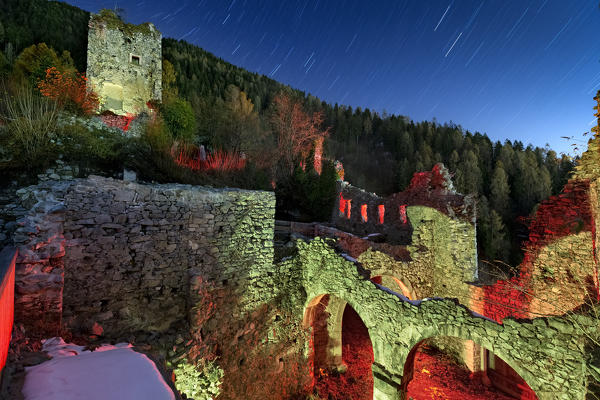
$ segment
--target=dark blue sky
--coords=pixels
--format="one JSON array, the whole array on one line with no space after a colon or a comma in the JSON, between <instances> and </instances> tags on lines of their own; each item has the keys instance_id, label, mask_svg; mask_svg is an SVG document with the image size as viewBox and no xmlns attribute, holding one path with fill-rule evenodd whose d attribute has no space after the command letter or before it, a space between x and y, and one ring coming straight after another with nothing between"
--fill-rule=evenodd
<instances>
[{"instance_id":1,"label":"dark blue sky","mask_svg":"<svg viewBox=\"0 0 600 400\"><path fill-rule=\"evenodd\" d=\"M485 132L494 140L512 139L543 146L548 142L554 150L570 152L570 142L560 136L573 136L578 139L593 126L593 96L600 87L600 43L597 32L600 20L599 0L395 0L391 1L325 0L205 0L198 1L114 0L68 0L69 3L94 12L102 8L124 8L128 22L153 22L165 36L189 41L236 65L264 74L330 102L405 115L416 121L435 118L440 122L452 121L471 131Z\"/></svg>"}]
</instances>

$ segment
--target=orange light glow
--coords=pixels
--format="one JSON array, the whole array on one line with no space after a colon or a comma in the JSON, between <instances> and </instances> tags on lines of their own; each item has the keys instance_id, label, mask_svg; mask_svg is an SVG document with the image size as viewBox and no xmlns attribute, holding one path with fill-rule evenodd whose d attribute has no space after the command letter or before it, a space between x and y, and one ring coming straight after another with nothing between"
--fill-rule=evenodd
<instances>
[{"instance_id":1,"label":"orange light glow","mask_svg":"<svg viewBox=\"0 0 600 400\"><path fill-rule=\"evenodd\" d=\"M385 209L385 205L378 205L378 220L379 224L383 224L384 222Z\"/></svg>"},{"instance_id":2,"label":"orange light glow","mask_svg":"<svg viewBox=\"0 0 600 400\"><path fill-rule=\"evenodd\" d=\"M347 199L346 202L346 218L349 219L350 219L351 215L351 199Z\"/></svg>"},{"instance_id":3,"label":"orange light glow","mask_svg":"<svg viewBox=\"0 0 600 400\"><path fill-rule=\"evenodd\" d=\"M362 220L363 222L367 222L368 220L367 210L367 206L368 205L365 204L361 205L361 214Z\"/></svg>"},{"instance_id":4,"label":"orange light glow","mask_svg":"<svg viewBox=\"0 0 600 400\"><path fill-rule=\"evenodd\" d=\"M343 195L340 195L339 209L340 215L344 215L346 211L346 208L347 200L343 198Z\"/></svg>"},{"instance_id":5,"label":"orange light glow","mask_svg":"<svg viewBox=\"0 0 600 400\"><path fill-rule=\"evenodd\" d=\"M339 208L340 216L344 216L344 214L348 220L350 217L351 200L349 199L344 199L342 195L340 195L340 199Z\"/></svg>"}]
</instances>

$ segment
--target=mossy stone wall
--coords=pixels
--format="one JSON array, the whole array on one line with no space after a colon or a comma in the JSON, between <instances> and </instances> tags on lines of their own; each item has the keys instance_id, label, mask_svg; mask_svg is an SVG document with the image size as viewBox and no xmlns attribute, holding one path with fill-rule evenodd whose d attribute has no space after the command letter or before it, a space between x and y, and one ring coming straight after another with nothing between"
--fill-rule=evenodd
<instances>
[{"instance_id":1,"label":"mossy stone wall","mask_svg":"<svg viewBox=\"0 0 600 400\"><path fill-rule=\"evenodd\" d=\"M355 309L368 328L374 352L373 370L376 384L376 398L399 398L397 393L390 394L390 386L400 388L405 371L404 366L411 349L423 340L438 336L448 336L472 341L488 349L508 363L523 378L541 399L585 399L587 380L586 354L584 348L585 338L577 335L577 323L593 323L584 318L576 323L567 318L538 318L531 321L516 321L508 318L501 324L471 313L468 309L456 304L453 300L435 299L411 303L371 282L360 273L357 265L341 257L324 241L318 238L309 243L298 242L299 253L297 258L288 262L297 263L297 267L303 271L303 286L306 293L306 306L310 305L311 300L324 294L331 294L344 300Z\"/></svg>"}]
</instances>

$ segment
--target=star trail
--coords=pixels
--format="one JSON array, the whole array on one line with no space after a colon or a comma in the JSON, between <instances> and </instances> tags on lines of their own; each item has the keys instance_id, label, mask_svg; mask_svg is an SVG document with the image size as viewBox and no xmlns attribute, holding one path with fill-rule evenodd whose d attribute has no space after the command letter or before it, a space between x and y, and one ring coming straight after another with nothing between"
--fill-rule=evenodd
<instances>
[{"instance_id":1,"label":"star trail","mask_svg":"<svg viewBox=\"0 0 600 400\"><path fill-rule=\"evenodd\" d=\"M153 22L165 36L188 41L205 49L231 63L265 75L330 102L371 109L381 113L405 115L416 121L436 119L440 123L453 122L472 132L487 133L492 140L518 140L538 146L548 145L558 151L568 152L571 144L560 137L565 136L583 140L583 133L590 130L594 94L600 87L600 42L596 40L600 11L597 0L547 0L515 1L493 0L429 1L403 0L388 1L330 0L213 0L168 2L152 0L97 0L69 0L70 4L95 12L102 8L123 8L128 21L134 23Z\"/></svg>"}]
</instances>

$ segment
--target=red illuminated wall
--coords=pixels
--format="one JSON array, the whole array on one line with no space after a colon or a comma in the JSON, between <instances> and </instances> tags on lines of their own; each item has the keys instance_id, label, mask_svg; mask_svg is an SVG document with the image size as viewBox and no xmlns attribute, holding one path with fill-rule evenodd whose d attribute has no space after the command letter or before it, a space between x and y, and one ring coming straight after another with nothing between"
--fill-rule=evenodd
<instances>
[{"instance_id":1,"label":"red illuminated wall","mask_svg":"<svg viewBox=\"0 0 600 400\"><path fill-rule=\"evenodd\" d=\"M385 213L385 205L378 205L378 220L379 224L383 224L384 223Z\"/></svg>"},{"instance_id":2,"label":"red illuminated wall","mask_svg":"<svg viewBox=\"0 0 600 400\"><path fill-rule=\"evenodd\" d=\"M368 222L368 215L367 206L368 205L365 204L361 205L361 217L363 222Z\"/></svg>"},{"instance_id":3,"label":"red illuminated wall","mask_svg":"<svg viewBox=\"0 0 600 400\"><path fill-rule=\"evenodd\" d=\"M13 249L5 248L0 254L0 278L2 279L0 283L0 373L5 365L7 357L9 344L12 330L14 314L14 291L16 251Z\"/></svg>"},{"instance_id":4,"label":"red illuminated wall","mask_svg":"<svg viewBox=\"0 0 600 400\"><path fill-rule=\"evenodd\" d=\"M433 208L453 218L475 222L475 202L473 196L465 196L454 191L450 176L446 168L441 164L437 164L431 171L415 173L409 187L403 192L397 193L385 198L353 186L346 182L338 181L338 202L332 217L332 222L338 229L358 235L363 236L377 233L383 235L388 243L405 245L411 242L412 225L410 219L407 215L407 206L424 206Z\"/></svg>"},{"instance_id":5,"label":"red illuminated wall","mask_svg":"<svg viewBox=\"0 0 600 400\"><path fill-rule=\"evenodd\" d=\"M590 204L589 185L588 181L571 181L564 187L563 192L541 203L535 215L529 223L529 236L524 245L525 255L524 259L520 266L520 275L509 280L500 280L494 285L474 289L472 300L472 308L490 318L500 322L506 317L529 318L529 310L532 297L536 295L536 288L532 282L543 273L534 266L541 249L552 242L564 237L582 232L592 232L592 239L595 235L595 228L592 211ZM556 285L564 289L564 282L547 281L547 285ZM588 271L590 280L595 280L596 271ZM545 263L562 263L559 259L546 261ZM589 254L588 256L595 262L595 254ZM597 285L593 289L597 295ZM572 308L579 305L573 303Z\"/></svg>"}]
</instances>

